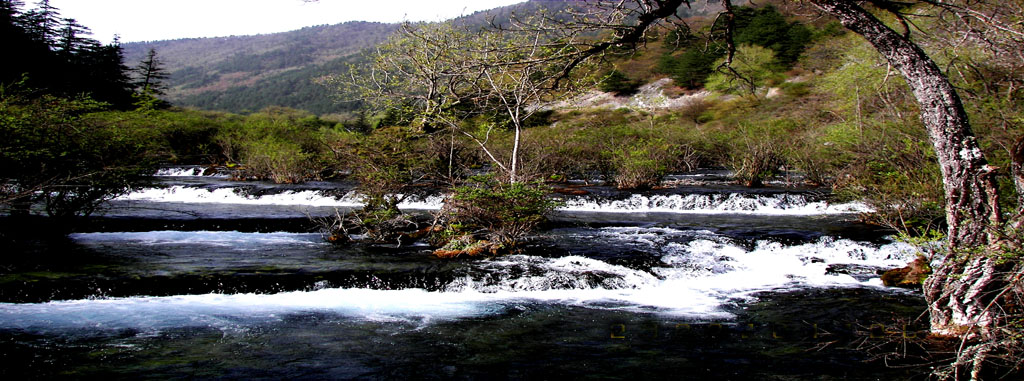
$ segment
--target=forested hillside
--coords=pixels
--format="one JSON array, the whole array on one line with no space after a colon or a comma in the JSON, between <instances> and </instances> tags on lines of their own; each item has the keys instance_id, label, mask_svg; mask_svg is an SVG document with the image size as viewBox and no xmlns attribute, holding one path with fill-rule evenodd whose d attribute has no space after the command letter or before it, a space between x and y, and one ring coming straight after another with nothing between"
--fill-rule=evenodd
<instances>
[{"instance_id":1,"label":"forested hillside","mask_svg":"<svg viewBox=\"0 0 1024 381\"><path fill-rule=\"evenodd\" d=\"M344 111L355 106L336 104L324 88L314 83L314 78L343 69L356 53L380 43L396 26L387 24L363 22L351 22L342 24L309 27L289 32L264 35L188 39L124 44L126 60L129 64L142 61L149 49L155 49L169 74L167 99L176 105L237 112L255 111L268 106L285 106L303 109L322 114Z\"/></svg>"},{"instance_id":2,"label":"forested hillside","mask_svg":"<svg viewBox=\"0 0 1024 381\"><path fill-rule=\"evenodd\" d=\"M315 26L289 32L261 35L181 39L176 40L124 43L125 61L130 67L143 60L150 49L156 49L159 58L169 73L167 99L176 105L211 110L248 113L270 106L292 107L321 115L347 112L358 108L358 104L337 102L325 88L315 83L316 78L345 70L360 51L376 46L398 27L394 24L348 22L343 24ZM457 22L475 25L485 25L491 20L508 20L512 14L524 15L546 10L553 13L566 5L561 1L532 1L462 16ZM679 11L684 17L712 14L720 10L720 5L700 3Z\"/></svg>"}]
</instances>

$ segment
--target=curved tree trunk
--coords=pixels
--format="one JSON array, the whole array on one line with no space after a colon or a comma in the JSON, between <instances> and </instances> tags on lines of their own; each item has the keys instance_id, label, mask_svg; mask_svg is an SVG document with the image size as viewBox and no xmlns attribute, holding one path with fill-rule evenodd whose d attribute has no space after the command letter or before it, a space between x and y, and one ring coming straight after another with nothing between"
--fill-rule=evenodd
<instances>
[{"instance_id":1,"label":"curved tree trunk","mask_svg":"<svg viewBox=\"0 0 1024 381\"><path fill-rule=\"evenodd\" d=\"M935 63L912 41L888 27L853 1L835 0L811 0L818 8L838 18L843 25L867 39L907 81L920 107L921 119L927 129L941 168L945 191L949 254L925 284L925 295L929 305L931 329L934 333L959 336L966 333L968 338L987 337L991 326L996 322L994 309L990 307L1002 283L997 271L996 262L983 253L994 240L990 235L993 227L1001 223L993 171L984 157L969 124L966 112L956 91Z\"/></svg>"},{"instance_id":2,"label":"curved tree trunk","mask_svg":"<svg viewBox=\"0 0 1024 381\"><path fill-rule=\"evenodd\" d=\"M988 355L999 351L1007 340L1000 341L997 327L1005 315L999 314L1005 303L1002 293L1012 284L1019 289L1020 268L1008 269L996 258L990 256L1000 245L1008 243L999 239L999 231L1005 228L998 202L997 188L992 167L987 162L972 131L960 98L948 79L924 51L906 36L899 34L859 5L866 3L889 3L885 1L825 0L808 0L817 8L835 17L848 29L862 36L877 49L906 80L918 103L922 120L936 153L943 177L947 224L948 255L923 285L929 307L931 328L934 333L960 337L973 344L959 351L954 370L970 369L972 378L979 379L982 366ZM621 33L615 41L599 44L581 53L579 58L566 68L566 73L584 59L608 49L614 43L627 43L641 41L644 32L655 20L671 16L679 6L691 2L680 0L637 0L643 9L636 25L626 33ZM1011 168L1019 192L1024 198L1024 141L1014 151L1015 167ZM1022 207L1009 227L1024 228L1024 207ZM621 11L623 2L613 2L612 9ZM731 5L731 0L720 0L727 11Z\"/></svg>"}]
</instances>

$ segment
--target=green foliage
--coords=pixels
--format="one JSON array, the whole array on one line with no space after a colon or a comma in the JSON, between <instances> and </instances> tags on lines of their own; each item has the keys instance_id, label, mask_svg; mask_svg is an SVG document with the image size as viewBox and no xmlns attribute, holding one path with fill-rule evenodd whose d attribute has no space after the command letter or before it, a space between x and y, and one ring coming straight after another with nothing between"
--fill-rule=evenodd
<instances>
[{"instance_id":1,"label":"green foliage","mask_svg":"<svg viewBox=\"0 0 1024 381\"><path fill-rule=\"evenodd\" d=\"M570 178L575 179L590 179L601 177L611 183L618 183L615 177L622 175L622 186L628 187L626 178L632 176L647 179L636 183L638 187L655 186L665 172L676 172L692 170L699 166L699 155L693 147L702 144L699 132L688 128L680 128L672 115L654 119L653 126L650 118L627 109L617 110L600 109L583 112L569 112L556 117L556 122L552 126L524 130L524 139L531 143L522 154L523 172L527 178L553 180Z\"/></svg>"},{"instance_id":2,"label":"green foliage","mask_svg":"<svg viewBox=\"0 0 1024 381\"><path fill-rule=\"evenodd\" d=\"M851 160L842 169L842 173L847 174L838 185L841 192L867 201L877 212L868 217L870 221L915 235L942 226L945 218L941 175L931 146L924 137L902 136L893 133L912 133L916 131L884 131L870 130L864 138L846 149L857 153L849 156Z\"/></svg>"},{"instance_id":3,"label":"green foliage","mask_svg":"<svg viewBox=\"0 0 1024 381\"><path fill-rule=\"evenodd\" d=\"M258 113L246 117L236 124L228 124L219 130L215 138L225 157L244 166L243 177L259 179L268 179L276 182L293 183L318 178L326 166L323 153L324 147L321 142L321 130L334 124L324 121L306 112L287 108L276 107L265 109Z\"/></svg>"},{"instance_id":4,"label":"green foliage","mask_svg":"<svg viewBox=\"0 0 1024 381\"><path fill-rule=\"evenodd\" d=\"M685 88L694 89L702 88L708 76L714 72L714 62L720 58L723 53L718 48L706 49L702 46L696 45L691 45L677 57L666 55L659 61L658 70L671 76L677 85Z\"/></svg>"},{"instance_id":5,"label":"green foliage","mask_svg":"<svg viewBox=\"0 0 1024 381\"><path fill-rule=\"evenodd\" d=\"M780 167L786 164L786 148L790 143L790 135L797 125L790 120L774 120L760 123L741 123L734 132L733 140L736 147L730 154L730 165L737 180L749 187L762 187L764 179L778 174Z\"/></svg>"},{"instance_id":6,"label":"green foliage","mask_svg":"<svg viewBox=\"0 0 1024 381\"><path fill-rule=\"evenodd\" d=\"M612 163L615 173L614 180L618 189L649 189L658 186L668 169L666 164L669 160L669 150L666 144L659 139L644 141L639 141L628 146L617 148L612 155Z\"/></svg>"},{"instance_id":7,"label":"green foliage","mask_svg":"<svg viewBox=\"0 0 1024 381\"><path fill-rule=\"evenodd\" d=\"M420 146L421 136L408 128L402 127L392 127L377 130L367 135L345 132L335 132L330 134L326 143L337 154L339 159L359 182L359 190L363 195L364 213L398 214L397 204L413 190L413 184L421 175L428 162Z\"/></svg>"},{"instance_id":8,"label":"green foliage","mask_svg":"<svg viewBox=\"0 0 1024 381\"><path fill-rule=\"evenodd\" d=\"M737 45L746 44L760 46L773 51L779 65L783 67L788 67L795 63L807 44L811 41L812 31L805 26L797 22L787 22L784 16L770 5L759 8L741 7L737 8L735 17L736 29L734 41Z\"/></svg>"},{"instance_id":9,"label":"green foliage","mask_svg":"<svg viewBox=\"0 0 1024 381\"><path fill-rule=\"evenodd\" d=\"M549 197L547 189L537 184L496 182L492 177L476 178L474 182L454 189L452 194L446 202L443 211L447 220L447 230L482 234L485 239L508 248L514 248L524 238L546 220L545 216L558 206L559 202Z\"/></svg>"},{"instance_id":10,"label":"green foliage","mask_svg":"<svg viewBox=\"0 0 1024 381\"><path fill-rule=\"evenodd\" d=\"M598 87L601 91L613 93L621 96L634 94L641 84L637 81L631 79L620 71L613 69L605 77Z\"/></svg>"},{"instance_id":11,"label":"green foliage","mask_svg":"<svg viewBox=\"0 0 1024 381\"><path fill-rule=\"evenodd\" d=\"M734 62L744 69L735 69L742 77L750 78L745 85L738 88L748 88L768 78L771 73L784 71L794 64L812 40L813 34L812 30L797 22L787 22L784 16L769 4L761 8L739 7L735 9L735 30L732 38L740 51L746 45L766 49L773 54L769 57L764 57L764 53L756 52L761 56L744 59L736 58ZM728 79L729 86L723 87L729 91L737 88L729 76L735 79L737 73L723 72L721 66L726 50L724 41L720 38L708 42L691 39L687 40L682 53L677 56L665 55L659 62L658 70L671 76L678 86L693 89L704 87L723 86L723 80ZM712 75L726 75L711 80ZM743 53L738 51L737 56Z\"/></svg>"},{"instance_id":12,"label":"green foliage","mask_svg":"<svg viewBox=\"0 0 1024 381\"><path fill-rule=\"evenodd\" d=\"M891 120L897 113L913 111L913 102L905 82L900 78L889 73L883 58L873 47L858 40L853 35L824 43L842 51L833 53L838 55L834 68L821 77L817 85L822 92L832 95L832 106L847 119L862 124L868 122L864 115L877 114Z\"/></svg>"},{"instance_id":13,"label":"green foliage","mask_svg":"<svg viewBox=\"0 0 1024 381\"><path fill-rule=\"evenodd\" d=\"M707 79L706 87L711 90L724 92L753 93L758 89L766 85L768 81L777 75L776 69L775 56L772 50L755 45L740 45L735 52L732 64L728 67L724 67L724 58L715 63L715 67L721 68Z\"/></svg>"},{"instance_id":14,"label":"green foliage","mask_svg":"<svg viewBox=\"0 0 1024 381\"><path fill-rule=\"evenodd\" d=\"M128 68L123 65L122 51L118 42L107 45L86 37L90 30L73 19L61 17L59 10L47 1L37 3L35 9L23 11L21 2L5 3L0 25L4 41L5 56L18 58L0 61L0 84L12 84L20 81L37 91L64 98L74 98L84 94L118 109L131 109L133 88L128 75Z\"/></svg>"},{"instance_id":15,"label":"green foliage","mask_svg":"<svg viewBox=\"0 0 1024 381\"><path fill-rule=\"evenodd\" d=\"M26 213L32 203L41 203L48 215L61 218L90 214L105 201L122 194L145 181L155 169L155 162L149 154L152 135L151 131L104 123L85 117L88 113L101 110L108 106L88 98L65 99L46 95L36 98L29 98L5 92L0 88L0 201L15 213Z\"/></svg>"},{"instance_id":16,"label":"green foliage","mask_svg":"<svg viewBox=\"0 0 1024 381\"><path fill-rule=\"evenodd\" d=\"M933 229L927 229L912 233L905 231L900 231L895 239L913 246L917 251L917 256L926 258L930 262L933 260L944 257L947 251L945 243L946 235L943 230Z\"/></svg>"},{"instance_id":17,"label":"green foliage","mask_svg":"<svg viewBox=\"0 0 1024 381\"><path fill-rule=\"evenodd\" d=\"M151 47L159 51L166 70L169 74L167 98L177 105L240 113L246 113L272 106L282 106L305 110L321 115L359 109L360 103L338 103L327 88L317 83L316 79L332 73L343 72L349 64L357 60L359 52L377 45L396 29L396 25L370 22L348 22L343 24L312 26L293 31L262 35L180 39L176 40L124 43L126 62L143 62Z\"/></svg>"},{"instance_id":18,"label":"green foliage","mask_svg":"<svg viewBox=\"0 0 1024 381\"><path fill-rule=\"evenodd\" d=\"M844 36L834 40L820 42L828 49L836 49L833 68L820 77L811 92L829 95L828 108L839 118L826 125L822 131L821 141L832 146L828 164L837 175L836 190L845 197L867 201L877 212L864 217L869 221L914 235L942 227L945 217L941 175L928 137L918 118L916 103L905 82L900 77L888 76L883 58L869 45L850 36Z\"/></svg>"},{"instance_id":19,"label":"green foliage","mask_svg":"<svg viewBox=\"0 0 1024 381\"><path fill-rule=\"evenodd\" d=\"M317 175L309 170L309 162L313 154L303 151L300 145L291 142L279 140L269 136L259 140L247 141L243 147L242 162L246 165L248 173L259 178L267 178L277 183L297 183Z\"/></svg>"},{"instance_id":20,"label":"green foliage","mask_svg":"<svg viewBox=\"0 0 1024 381\"><path fill-rule=\"evenodd\" d=\"M153 135L150 141L150 154L158 158L165 163L204 164L223 162L220 148L214 140L221 130L237 129L237 124L241 123L242 116L220 113L169 109L167 110L139 110L131 112L108 111L90 114L86 117L98 123L114 124L128 129L149 131Z\"/></svg>"}]
</instances>

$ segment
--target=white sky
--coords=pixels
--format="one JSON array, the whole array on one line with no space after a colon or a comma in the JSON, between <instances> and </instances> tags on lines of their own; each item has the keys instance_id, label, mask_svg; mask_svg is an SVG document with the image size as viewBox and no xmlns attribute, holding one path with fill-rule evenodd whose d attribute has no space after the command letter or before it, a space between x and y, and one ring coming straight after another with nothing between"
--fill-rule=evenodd
<instances>
[{"instance_id":1,"label":"white sky","mask_svg":"<svg viewBox=\"0 0 1024 381\"><path fill-rule=\"evenodd\" d=\"M108 44L116 33L122 42L147 41L194 37L209 37L271 33L293 30L312 25L333 24L354 20L387 22L414 21L439 21L482 10L518 3L525 0L322 0L307 3L300 0L51 0L50 4L58 8L62 17L74 19L94 32L91 37ZM27 10L33 8L36 0L25 0Z\"/></svg>"}]
</instances>

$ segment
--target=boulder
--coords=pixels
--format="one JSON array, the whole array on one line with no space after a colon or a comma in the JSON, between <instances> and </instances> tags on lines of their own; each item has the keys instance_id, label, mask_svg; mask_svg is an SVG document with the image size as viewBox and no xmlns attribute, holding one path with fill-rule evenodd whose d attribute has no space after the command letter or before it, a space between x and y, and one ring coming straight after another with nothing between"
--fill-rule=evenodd
<instances>
[{"instance_id":1,"label":"boulder","mask_svg":"<svg viewBox=\"0 0 1024 381\"><path fill-rule=\"evenodd\" d=\"M919 257L910 263L906 267L888 270L882 274L881 279L884 285L890 287L900 287L914 289L920 289L924 281L932 271L928 260L923 256L917 256Z\"/></svg>"}]
</instances>

